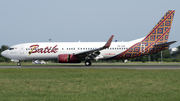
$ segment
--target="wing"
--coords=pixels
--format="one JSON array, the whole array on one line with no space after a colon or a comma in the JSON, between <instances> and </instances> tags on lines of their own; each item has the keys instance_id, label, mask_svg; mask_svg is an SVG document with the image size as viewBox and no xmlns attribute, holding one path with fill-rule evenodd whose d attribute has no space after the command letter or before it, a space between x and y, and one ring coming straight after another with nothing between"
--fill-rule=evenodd
<instances>
[{"instance_id":1,"label":"wing","mask_svg":"<svg viewBox=\"0 0 180 101\"><path fill-rule=\"evenodd\" d=\"M101 53L99 51L110 47L112 40L114 36L115 35L112 35L105 45L102 47L91 50L85 51L79 53L73 54L76 56L78 56L76 57L83 59L81 58L86 59L92 59L99 55Z\"/></svg>"}]
</instances>

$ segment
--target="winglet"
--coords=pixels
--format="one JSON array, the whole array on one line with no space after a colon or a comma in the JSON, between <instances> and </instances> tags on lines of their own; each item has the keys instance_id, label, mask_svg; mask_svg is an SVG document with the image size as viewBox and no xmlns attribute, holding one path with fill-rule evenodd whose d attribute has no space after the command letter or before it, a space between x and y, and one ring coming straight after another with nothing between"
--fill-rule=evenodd
<instances>
[{"instance_id":1,"label":"winglet","mask_svg":"<svg viewBox=\"0 0 180 101\"><path fill-rule=\"evenodd\" d=\"M105 45L101 48L104 48L102 49L110 47L112 40L114 36L115 35L112 35Z\"/></svg>"}]
</instances>

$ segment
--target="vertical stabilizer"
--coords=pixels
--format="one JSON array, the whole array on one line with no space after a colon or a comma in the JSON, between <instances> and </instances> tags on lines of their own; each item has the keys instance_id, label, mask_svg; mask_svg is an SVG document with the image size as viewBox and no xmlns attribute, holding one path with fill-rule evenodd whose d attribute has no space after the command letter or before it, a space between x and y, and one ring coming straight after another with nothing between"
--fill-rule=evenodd
<instances>
[{"instance_id":1,"label":"vertical stabilizer","mask_svg":"<svg viewBox=\"0 0 180 101\"><path fill-rule=\"evenodd\" d=\"M168 40L169 35L173 19L175 11L176 10L171 10L167 11L167 12L155 26L147 36L140 42L145 43L151 44L152 43L157 44L161 44L167 42Z\"/></svg>"},{"instance_id":2,"label":"vertical stabilizer","mask_svg":"<svg viewBox=\"0 0 180 101\"><path fill-rule=\"evenodd\" d=\"M142 41L138 42L133 45L128 49L122 53L119 54L112 58L115 59L119 59L117 58L123 59L132 58L141 56L151 54L156 53L164 49L166 49L169 47L167 46L163 46L163 45L167 45L163 43L167 43L171 27L175 11L176 10L169 10L161 19L150 32ZM158 45L158 44L162 44L162 45ZM156 47L153 46L157 45L156 46Z\"/></svg>"}]
</instances>

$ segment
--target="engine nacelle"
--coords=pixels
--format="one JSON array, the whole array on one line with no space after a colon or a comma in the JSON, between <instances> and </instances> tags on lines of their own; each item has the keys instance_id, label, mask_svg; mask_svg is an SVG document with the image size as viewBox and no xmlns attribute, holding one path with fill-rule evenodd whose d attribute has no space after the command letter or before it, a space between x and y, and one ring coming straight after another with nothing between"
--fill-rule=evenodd
<instances>
[{"instance_id":1,"label":"engine nacelle","mask_svg":"<svg viewBox=\"0 0 180 101\"><path fill-rule=\"evenodd\" d=\"M58 62L61 63L80 63L82 61L78 60L77 56L70 54L61 54L59 55L58 56Z\"/></svg>"}]
</instances>

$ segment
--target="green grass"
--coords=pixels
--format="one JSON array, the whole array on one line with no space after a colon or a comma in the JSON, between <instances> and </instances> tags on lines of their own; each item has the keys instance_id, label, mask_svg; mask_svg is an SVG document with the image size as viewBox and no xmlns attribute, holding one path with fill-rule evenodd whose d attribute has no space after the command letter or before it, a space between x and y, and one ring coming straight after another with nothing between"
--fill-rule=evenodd
<instances>
[{"instance_id":1,"label":"green grass","mask_svg":"<svg viewBox=\"0 0 180 101\"><path fill-rule=\"evenodd\" d=\"M180 62L161 62L163 63L157 62L149 62L151 63L147 62L146 63L138 62L126 62L128 63L120 62L111 63L103 62L100 63L92 62L92 66L103 66L107 65L112 66L126 66L127 64L127 66L131 65L129 66L134 65L138 66L142 65L146 66L149 65L153 65L157 66L160 65L158 66L167 65L171 66L175 65L179 65L180 67ZM22 62L21 65L24 66L85 66L84 62L78 63L55 63L39 64L34 64L30 62ZM11 63L4 62L0 62L0 66L17 66L17 63L15 63L9 62Z\"/></svg>"},{"instance_id":2,"label":"green grass","mask_svg":"<svg viewBox=\"0 0 180 101\"><path fill-rule=\"evenodd\" d=\"M110 69L63 69L59 68L45 69L26 68L22 69L0 69L0 101L37 101L41 100L48 101L104 101L120 101L118 100L127 101L171 101L180 101L180 70L144 70Z\"/></svg>"}]
</instances>

